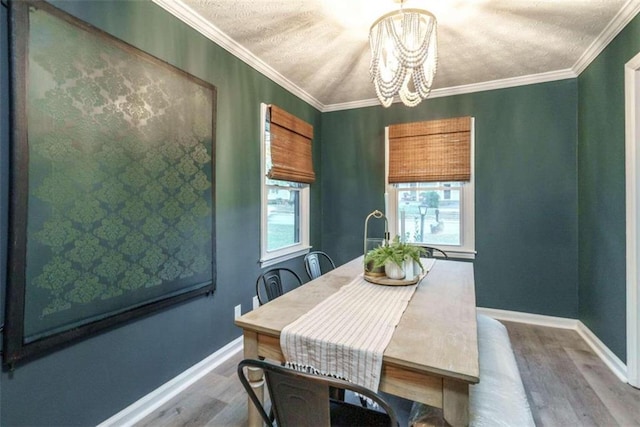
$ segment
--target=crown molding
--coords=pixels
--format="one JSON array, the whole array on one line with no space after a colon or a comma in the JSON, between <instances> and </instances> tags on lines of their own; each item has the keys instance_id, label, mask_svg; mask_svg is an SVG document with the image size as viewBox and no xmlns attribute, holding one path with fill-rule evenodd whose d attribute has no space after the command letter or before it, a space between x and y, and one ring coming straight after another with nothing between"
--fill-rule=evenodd
<instances>
[{"instance_id":1,"label":"crown molding","mask_svg":"<svg viewBox=\"0 0 640 427\"><path fill-rule=\"evenodd\" d=\"M578 75L582 73L597 57L606 47L626 26L640 11L640 0L628 0L627 2L613 19L587 49L578 61L573 65L572 70Z\"/></svg>"},{"instance_id":2,"label":"crown molding","mask_svg":"<svg viewBox=\"0 0 640 427\"><path fill-rule=\"evenodd\" d=\"M429 98L434 98L488 91L548 82L574 78L578 76L572 69L561 70L517 77L472 84L439 89L435 89L430 92ZM351 109L374 106L381 106L377 98L329 105L324 106L323 112L344 110ZM393 103L400 103L399 98Z\"/></svg>"},{"instance_id":3,"label":"crown molding","mask_svg":"<svg viewBox=\"0 0 640 427\"><path fill-rule=\"evenodd\" d=\"M330 112L346 110L360 108L376 106L382 106L377 98L370 98L372 99L367 99L356 101L340 103L325 105L321 112Z\"/></svg>"},{"instance_id":4,"label":"crown molding","mask_svg":"<svg viewBox=\"0 0 640 427\"><path fill-rule=\"evenodd\" d=\"M509 88L528 85L567 79L576 78L577 74L572 69L566 69L535 74L490 81L473 84L452 87L433 90L430 96L433 98L451 96L455 95Z\"/></svg>"},{"instance_id":5,"label":"crown molding","mask_svg":"<svg viewBox=\"0 0 640 427\"><path fill-rule=\"evenodd\" d=\"M282 87L317 109L321 112L330 112L367 107L380 106L379 101L375 98L349 102L325 105L264 62L213 25L180 0L151 0L156 4L227 51ZM477 92L501 89L573 78L578 77L615 37L640 11L640 0L628 0L623 7L597 38L589 47L572 68L543 73L446 88L434 89L428 97L433 98L465 94Z\"/></svg>"},{"instance_id":6,"label":"crown molding","mask_svg":"<svg viewBox=\"0 0 640 427\"><path fill-rule=\"evenodd\" d=\"M156 4L227 51L273 81L319 110L323 112L324 106L322 103L285 77L270 66L261 60L248 50L236 42L215 26L204 19L196 12L191 8L179 0L151 0Z\"/></svg>"}]
</instances>

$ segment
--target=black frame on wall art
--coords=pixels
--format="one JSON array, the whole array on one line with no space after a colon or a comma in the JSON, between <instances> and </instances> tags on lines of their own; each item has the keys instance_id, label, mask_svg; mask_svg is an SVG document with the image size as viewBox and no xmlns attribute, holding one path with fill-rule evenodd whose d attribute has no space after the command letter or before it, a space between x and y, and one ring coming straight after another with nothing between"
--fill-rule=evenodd
<instances>
[{"instance_id":1,"label":"black frame on wall art","mask_svg":"<svg viewBox=\"0 0 640 427\"><path fill-rule=\"evenodd\" d=\"M49 352L76 340L166 307L215 290L215 143L216 87L146 53L42 1L10 1L11 141L8 269L4 337L3 362L7 365Z\"/></svg>"}]
</instances>

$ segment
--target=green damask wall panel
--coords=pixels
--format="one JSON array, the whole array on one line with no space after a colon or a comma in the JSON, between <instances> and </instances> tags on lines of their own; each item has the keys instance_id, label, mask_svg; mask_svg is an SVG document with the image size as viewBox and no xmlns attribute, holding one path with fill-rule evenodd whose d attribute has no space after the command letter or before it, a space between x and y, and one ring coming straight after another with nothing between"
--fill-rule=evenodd
<instances>
[{"instance_id":1,"label":"green damask wall panel","mask_svg":"<svg viewBox=\"0 0 640 427\"><path fill-rule=\"evenodd\" d=\"M16 192L13 230L17 237L26 230L26 250L19 242L12 246L12 260L26 259L24 270L12 272L10 305L24 287L24 344L114 316L193 291L211 291L214 270L213 223L213 167L216 105L214 87L66 16L59 11L37 3L28 9L15 7L15 21L30 31L15 31L16 56L26 61L25 94L19 92L22 76L17 73L15 151L28 160L27 167L17 171L13 188L27 189L28 193ZM7 329L18 329L17 323L11 320ZM20 219L26 203L27 221ZM28 57L23 55L24 40ZM16 61L17 70L23 61Z\"/></svg>"},{"instance_id":2,"label":"green damask wall panel","mask_svg":"<svg viewBox=\"0 0 640 427\"><path fill-rule=\"evenodd\" d=\"M320 175L321 113L238 59L149 0L131 1L96 0L92 1L52 0L52 4L113 35L216 86L217 102L215 193L216 245L216 291L213 297L192 299L74 344L20 366L15 372L3 372L0 376L0 425L96 425L239 337L241 331L233 324L233 306L242 303L243 313L250 308L255 289L255 279L261 270L258 263L260 219L259 134L260 102L275 103L314 125L314 166ZM311 186L311 243L319 248L321 232L320 180ZM300 257L284 264L304 276L304 268ZM0 216L6 216L6 200L0 200ZM8 113L7 99L0 101L0 112ZM1 83L8 87L5 73L0 70ZM0 29L6 37L6 21L0 24ZM0 181L7 177L7 169L0 171ZM0 143L6 149L8 142L5 137ZM0 55L6 56L6 50L0 50ZM4 285L4 278L0 276L0 285Z\"/></svg>"}]
</instances>

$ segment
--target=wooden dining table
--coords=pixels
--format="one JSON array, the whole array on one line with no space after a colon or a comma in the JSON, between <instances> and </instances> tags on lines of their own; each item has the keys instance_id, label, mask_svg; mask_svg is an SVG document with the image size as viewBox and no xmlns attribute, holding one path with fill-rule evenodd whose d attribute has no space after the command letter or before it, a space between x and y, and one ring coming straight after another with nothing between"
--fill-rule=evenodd
<instances>
[{"instance_id":1,"label":"wooden dining table","mask_svg":"<svg viewBox=\"0 0 640 427\"><path fill-rule=\"evenodd\" d=\"M444 260L438 259L418 285L401 318L383 355L379 390L411 400L442 409L446 421L453 426L464 426L469 424L469 386L479 382L478 346L473 264L469 262ZM280 334L283 328L293 322L363 273L363 258L359 257L323 275L236 319L235 324L243 329L244 357L254 359L259 357L280 362L285 362L280 345ZM253 370L249 375L252 386L259 396L265 395L262 370ZM249 401L249 426L262 426L262 420L253 404Z\"/></svg>"}]
</instances>

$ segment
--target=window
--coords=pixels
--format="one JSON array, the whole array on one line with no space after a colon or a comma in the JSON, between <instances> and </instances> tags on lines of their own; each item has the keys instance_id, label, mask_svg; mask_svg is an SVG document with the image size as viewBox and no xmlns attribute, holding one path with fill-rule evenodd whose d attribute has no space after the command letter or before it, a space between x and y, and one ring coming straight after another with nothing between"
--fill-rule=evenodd
<instances>
[{"instance_id":1,"label":"window","mask_svg":"<svg viewBox=\"0 0 640 427\"><path fill-rule=\"evenodd\" d=\"M303 122L274 106L261 104L261 186L262 190L261 247L261 266L266 267L304 254L309 251L309 183L314 179L309 177L309 173L301 173L288 165L281 165L275 151L283 149L275 143L283 128L276 123L275 113L287 114L287 119ZM287 158L309 156L307 165L311 163L310 150L310 139L301 137L295 132L284 129L291 138L287 138L287 144L292 143L297 146L305 144L304 139L308 139L309 147L301 152L286 146ZM276 180L273 172L276 168L279 172ZM272 121L272 111L274 111L274 118ZM281 139L278 143L285 143ZM285 172L292 172L288 176ZM296 182L300 180L309 182ZM292 180L283 179L288 177Z\"/></svg>"},{"instance_id":2,"label":"window","mask_svg":"<svg viewBox=\"0 0 640 427\"><path fill-rule=\"evenodd\" d=\"M390 237L399 236L403 241L419 243L439 248L458 258L475 258L474 189L473 157L474 144L473 119L469 117L470 121L469 141L470 145L470 177L468 181L450 181L389 183L389 127L385 131L386 149L386 213L389 223ZM403 167L401 173L411 175L406 169L412 166Z\"/></svg>"}]
</instances>

